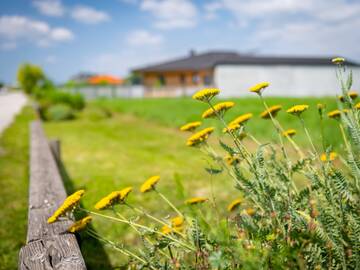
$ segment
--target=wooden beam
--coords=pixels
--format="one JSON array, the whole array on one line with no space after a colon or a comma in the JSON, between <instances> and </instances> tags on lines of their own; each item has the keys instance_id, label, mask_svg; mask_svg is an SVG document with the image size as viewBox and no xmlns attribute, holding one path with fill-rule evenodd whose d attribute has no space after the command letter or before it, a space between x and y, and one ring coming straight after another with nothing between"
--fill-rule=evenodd
<instances>
[{"instance_id":1,"label":"wooden beam","mask_svg":"<svg viewBox=\"0 0 360 270\"><path fill-rule=\"evenodd\" d=\"M52 224L48 224L47 220L52 214L62 203L67 195L58 169L57 164L41 125L40 121L35 121L31 124L30 151L30 173L29 196L27 245L22 248L19 255L19 269L86 269L84 261L77 242L75 236L66 232L67 228L73 223L67 220L60 221Z\"/></svg>"}]
</instances>

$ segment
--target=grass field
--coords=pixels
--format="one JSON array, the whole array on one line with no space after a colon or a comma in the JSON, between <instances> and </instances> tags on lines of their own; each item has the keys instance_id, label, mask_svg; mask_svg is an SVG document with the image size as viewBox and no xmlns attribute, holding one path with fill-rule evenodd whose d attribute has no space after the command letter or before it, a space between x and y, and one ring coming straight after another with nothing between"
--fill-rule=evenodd
<instances>
[{"instance_id":1,"label":"grass field","mask_svg":"<svg viewBox=\"0 0 360 270\"><path fill-rule=\"evenodd\" d=\"M161 99L103 100L96 101L95 104L102 106L121 113L130 113L150 121L158 123L169 127L176 128L187 122L200 120L202 112L207 109L207 105L201 102L193 100L189 98L177 99L169 99L159 98ZM336 108L336 102L334 98L265 98L269 106L278 104L283 106L283 110L278 114L277 118L285 129L294 128L298 130L298 135L294 138L301 146L308 147L308 142L306 136L302 130L300 122L293 116L286 113L285 110L294 105L299 104L306 104L310 105L309 110L303 114L306 124L314 137L317 143L320 143L319 119L316 104L321 103L326 104L328 112ZM253 98L231 99L237 105L229 111L225 117L228 122L241 114L248 113L254 113L254 118L248 124L247 131L264 142L273 139L277 138L270 120L263 120L258 115L265 109L258 97ZM336 146L340 146L339 142L341 137L337 127L335 133L336 121L325 118L325 136L328 142ZM222 127L218 121L204 120L205 126L214 124L219 127Z\"/></svg>"},{"instance_id":2,"label":"grass field","mask_svg":"<svg viewBox=\"0 0 360 270\"><path fill-rule=\"evenodd\" d=\"M17 269L17 262L19 249L25 243L26 235L28 200L27 202L28 176L28 124L34 117L32 109L27 107L17 117L15 121L0 137L0 202L1 206L0 211L0 269L4 270Z\"/></svg>"}]
</instances>

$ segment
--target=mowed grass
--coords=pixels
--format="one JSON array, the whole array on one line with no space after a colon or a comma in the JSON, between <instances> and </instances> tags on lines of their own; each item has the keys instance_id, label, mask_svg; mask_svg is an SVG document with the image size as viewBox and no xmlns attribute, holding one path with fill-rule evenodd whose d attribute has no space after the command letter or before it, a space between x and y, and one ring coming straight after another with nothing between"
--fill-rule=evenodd
<instances>
[{"instance_id":1,"label":"mowed grass","mask_svg":"<svg viewBox=\"0 0 360 270\"><path fill-rule=\"evenodd\" d=\"M176 128L188 122L201 120L201 113L208 108L207 104L187 98L158 98L156 99L134 99L100 100L93 102L97 105L122 113L130 113L145 119L149 121L159 123L169 127ZM304 147L309 147L308 141L297 118L284 112L290 107L297 104L307 104L311 107L303 115L306 124L316 144L321 145L321 139L319 125L319 118L316 104L321 103L326 104L326 110L330 111L337 108L336 99L331 97L317 98L272 98L264 98L269 106L281 104L284 108L279 113L277 117L284 129L295 128L298 132L295 140ZM260 113L265 109L258 97L247 97L245 98L227 99L235 102L236 106L226 113L225 120L230 121L241 114L248 113L253 113L254 117L247 125L247 131L256 137L262 142L266 142L277 139L274 129L270 120L264 120L259 117ZM324 117L324 132L326 140L331 144L341 149L341 136L336 121ZM203 120L205 126L214 125L222 129L221 122L212 120Z\"/></svg>"},{"instance_id":2,"label":"mowed grass","mask_svg":"<svg viewBox=\"0 0 360 270\"><path fill-rule=\"evenodd\" d=\"M0 269L17 269L18 253L21 247L25 244L27 227L28 191L28 162L29 157L28 153L29 145L29 122L34 119L34 115L33 111L30 107L26 107L16 118L13 124L7 129L3 133L0 138L0 206Z\"/></svg>"}]
</instances>

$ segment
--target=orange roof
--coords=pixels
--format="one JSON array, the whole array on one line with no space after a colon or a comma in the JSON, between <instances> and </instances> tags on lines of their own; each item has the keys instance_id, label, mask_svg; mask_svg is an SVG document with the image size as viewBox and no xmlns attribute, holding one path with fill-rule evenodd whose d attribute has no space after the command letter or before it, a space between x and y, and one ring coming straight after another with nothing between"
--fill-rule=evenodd
<instances>
[{"instance_id":1,"label":"orange roof","mask_svg":"<svg viewBox=\"0 0 360 270\"><path fill-rule=\"evenodd\" d=\"M96 75L98 76L93 76L88 79L88 82L91 84L95 84L93 85L100 84L111 84L115 85L118 84L122 84L123 82L123 80L121 78L113 76L107 75Z\"/></svg>"}]
</instances>

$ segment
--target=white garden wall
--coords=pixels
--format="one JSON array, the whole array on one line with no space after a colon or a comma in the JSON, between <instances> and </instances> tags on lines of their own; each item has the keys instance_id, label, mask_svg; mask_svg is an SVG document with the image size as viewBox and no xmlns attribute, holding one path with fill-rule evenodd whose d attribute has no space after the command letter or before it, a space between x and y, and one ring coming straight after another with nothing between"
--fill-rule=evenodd
<instances>
[{"instance_id":1,"label":"white garden wall","mask_svg":"<svg viewBox=\"0 0 360 270\"><path fill-rule=\"evenodd\" d=\"M244 66L236 65L220 65L215 68L214 75L215 86L219 88L223 97L240 96L249 94L248 89L251 86L259 82L268 81L271 85L265 95L278 96L333 96L339 93L340 89L335 74L335 66L288 66L282 65L266 66L248 65ZM353 90L360 90L360 67L353 68Z\"/></svg>"}]
</instances>

